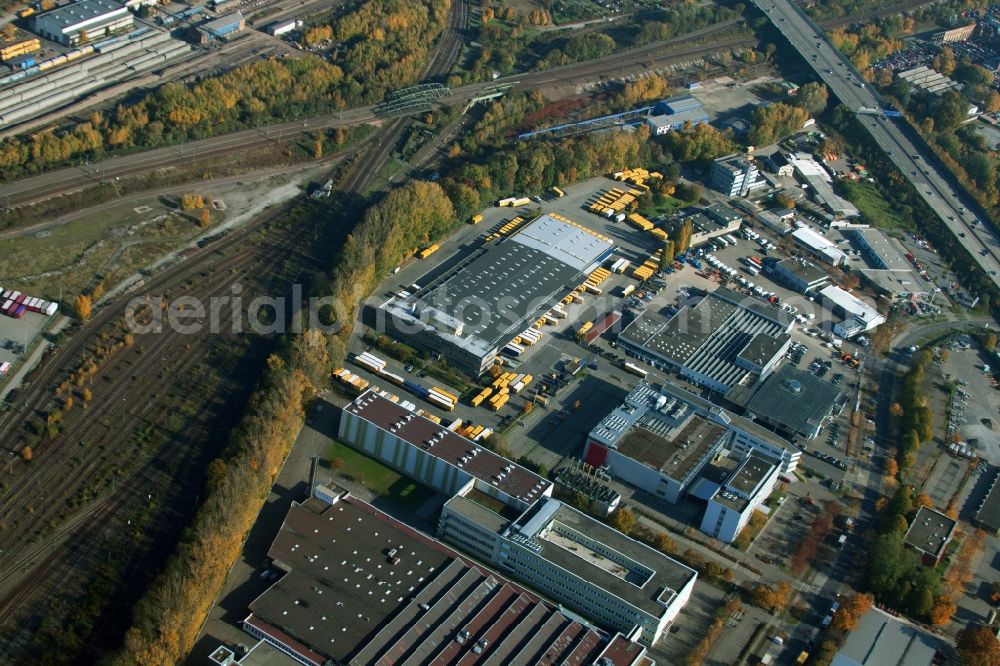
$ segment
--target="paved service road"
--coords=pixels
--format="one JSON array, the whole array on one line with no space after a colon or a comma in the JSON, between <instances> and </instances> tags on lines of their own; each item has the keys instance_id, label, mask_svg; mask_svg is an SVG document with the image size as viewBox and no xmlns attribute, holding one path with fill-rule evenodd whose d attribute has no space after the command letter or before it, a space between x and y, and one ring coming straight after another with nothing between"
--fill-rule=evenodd
<instances>
[{"instance_id":1,"label":"paved service road","mask_svg":"<svg viewBox=\"0 0 1000 666\"><path fill-rule=\"evenodd\" d=\"M814 69L833 94L846 106L856 113L865 128L927 203L986 273L996 286L1000 287L1000 261L998 255L1000 241L987 219L979 223L974 211L979 209L978 205L952 184L956 182L953 175L940 169L926 158L933 158L923 141L917 138L905 119L886 117L880 113L885 107L883 101L857 74L849 61L831 45L819 28L798 7L788 0L753 0L792 45Z\"/></svg>"}]
</instances>

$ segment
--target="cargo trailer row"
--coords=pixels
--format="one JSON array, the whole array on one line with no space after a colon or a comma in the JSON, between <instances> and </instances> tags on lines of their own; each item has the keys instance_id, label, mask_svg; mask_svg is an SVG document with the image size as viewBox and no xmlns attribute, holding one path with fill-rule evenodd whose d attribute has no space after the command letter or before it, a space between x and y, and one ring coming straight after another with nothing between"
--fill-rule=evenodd
<instances>
[{"instance_id":1,"label":"cargo trailer row","mask_svg":"<svg viewBox=\"0 0 1000 666\"><path fill-rule=\"evenodd\" d=\"M364 353L356 355L353 360L354 363L376 374L383 370L386 366L386 362L383 360L365 351Z\"/></svg>"},{"instance_id":2,"label":"cargo trailer row","mask_svg":"<svg viewBox=\"0 0 1000 666\"><path fill-rule=\"evenodd\" d=\"M22 317L25 312L33 312L50 316L56 313L58 309L57 303L35 297L31 297L16 290L0 290L0 313L16 318Z\"/></svg>"}]
</instances>

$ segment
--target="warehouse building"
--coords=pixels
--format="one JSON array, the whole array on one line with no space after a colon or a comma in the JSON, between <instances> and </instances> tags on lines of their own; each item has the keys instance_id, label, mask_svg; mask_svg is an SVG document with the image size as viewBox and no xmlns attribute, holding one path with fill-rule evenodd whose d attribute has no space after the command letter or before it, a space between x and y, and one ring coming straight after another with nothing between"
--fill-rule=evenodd
<instances>
[{"instance_id":1,"label":"warehouse building","mask_svg":"<svg viewBox=\"0 0 1000 666\"><path fill-rule=\"evenodd\" d=\"M844 263L847 255L837 247L835 243L819 232L808 226L803 224L792 232L792 236L798 244L813 256L832 266L839 266Z\"/></svg>"},{"instance_id":2,"label":"warehouse building","mask_svg":"<svg viewBox=\"0 0 1000 666\"><path fill-rule=\"evenodd\" d=\"M712 165L709 180L709 186L729 197L747 196L752 192L767 185L765 181L760 178L758 169L754 160L743 155L735 154L716 159Z\"/></svg>"},{"instance_id":3,"label":"warehouse building","mask_svg":"<svg viewBox=\"0 0 1000 666\"><path fill-rule=\"evenodd\" d=\"M475 375L482 374L491 366L500 350L585 280L586 276L612 254L614 245L611 240L565 219L546 214L524 226L513 235L485 245L447 271L431 273L411 289L389 299L378 308L386 330L416 347L444 355L453 366Z\"/></svg>"},{"instance_id":4,"label":"warehouse building","mask_svg":"<svg viewBox=\"0 0 1000 666\"><path fill-rule=\"evenodd\" d=\"M674 237L682 225L687 222L691 223L692 231L689 246L696 247L715 238L738 231L741 225L742 218L729 208L725 207L731 215L720 209L710 212L708 208L679 217L669 219L663 226L669 237Z\"/></svg>"},{"instance_id":5,"label":"warehouse building","mask_svg":"<svg viewBox=\"0 0 1000 666\"><path fill-rule=\"evenodd\" d=\"M851 203L834 192L830 173L808 153L795 153L790 160L796 175L809 189L812 197L823 207L836 216L847 217L855 217L859 215L859 211Z\"/></svg>"},{"instance_id":6,"label":"warehouse building","mask_svg":"<svg viewBox=\"0 0 1000 666\"><path fill-rule=\"evenodd\" d=\"M453 496L444 506L437 536L545 594L555 601L595 621L597 625L654 643L689 599L697 573L654 550L551 498L552 484L541 477L392 402L368 391L343 409L338 439L441 493Z\"/></svg>"},{"instance_id":7,"label":"warehouse building","mask_svg":"<svg viewBox=\"0 0 1000 666\"><path fill-rule=\"evenodd\" d=\"M979 506L975 515L975 524L981 529L991 534L1000 535L1000 481L1000 470L995 475L988 492Z\"/></svg>"},{"instance_id":8,"label":"warehouse building","mask_svg":"<svg viewBox=\"0 0 1000 666\"><path fill-rule=\"evenodd\" d=\"M66 46L71 46L96 40L112 34L130 29L133 24L133 16L128 10L124 3L113 0L81 0L35 16L34 21L35 31L41 36Z\"/></svg>"},{"instance_id":9,"label":"warehouse building","mask_svg":"<svg viewBox=\"0 0 1000 666\"><path fill-rule=\"evenodd\" d=\"M483 561L605 628L654 644L663 634L690 598L697 576L694 570L551 497L540 498L532 507L515 517L459 494L445 503L438 528L439 538L473 554Z\"/></svg>"},{"instance_id":10,"label":"warehouse building","mask_svg":"<svg viewBox=\"0 0 1000 666\"><path fill-rule=\"evenodd\" d=\"M742 460L710 498L703 516L700 529L710 536L726 543L733 542L749 521L755 511L771 494L779 476L779 466L776 461L760 455L754 452Z\"/></svg>"},{"instance_id":11,"label":"warehouse building","mask_svg":"<svg viewBox=\"0 0 1000 666\"><path fill-rule=\"evenodd\" d=\"M869 267L859 271L864 278L877 292L895 300L907 300L914 297L922 297L930 294L931 288L917 272L905 257L904 251L897 241L884 235L880 230L872 228L852 228L843 232L863 255Z\"/></svg>"},{"instance_id":12,"label":"warehouse building","mask_svg":"<svg viewBox=\"0 0 1000 666\"><path fill-rule=\"evenodd\" d=\"M474 489L505 504L523 511L542 495L552 495L552 484L526 469L415 413L403 406L369 390L348 405L342 412L338 434L339 440L440 493L451 495L464 490Z\"/></svg>"},{"instance_id":13,"label":"warehouse building","mask_svg":"<svg viewBox=\"0 0 1000 666\"><path fill-rule=\"evenodd\" d=\"M785 354L791 343L792 318L781 311L721 286L713 292L706 293L693 305L686 305L670 317L646 311L624 328L617 341L628 354L642 359L657 367L676 371L691 382L722 394L741 384L749 385L766 376Z\"/></svg>"},{"instance_id":14,"label":"warehouse building","mask_svg":"<svg viewBox=\"0 0 1000 666\"><path fill-rule=\"evenodd\" d=\"M832 285L820 290L819 294L823 299L823 304L837 315L844 317L844 320L834 324L833 333L843 338L850 338L861 333L871 330L885 322L886 318L878 312L876 308L851 293Z\"/></svg>"},{"instance_id":15,"label":"warehouse building","mask_svg":"<svg viewBox=\"0 0 1000 666\"><path fill-rule=\"evenodd\" d=\"M808 294L821 289L829 284L829 278L826 272L810 262L800 257L792 257L779 261L770 261L765 264L765 272L774 277L779 281L802 294Z\"/></svg>"},{"instance_id":16,"label":"warehouse building","mask_svg":"<svg viewBox=\"0 0 1000 666\"><path fill-rule=\"evenodd\" d=\"M761 384L747 404L747 417L773 427L779 432L790 438L799 436L810 439L817 437L821 429L834 413L843 408L842 394L836 386L812 374L789 365L785 365L770 376Z\"/></svg>"},{"instance_id":17,"label":"warehouse building","mask_svg":"<svg viewBox=\"0 0 1000 666\"><path fill-rule=\"evenodd\" d=\"M929 507L921 506L906 533L904 539L904 545L918 552L924 565L929 566L937 566L946 551L947 546L954 534L957 525L957 521Z\"/></svg>"},{"instance_id":18,"label":"warehouse building","mask_svg":"<svg viewBox=\"0 0 1000 666\"><path fill-rule=\"evenodd\" d=\"M198 27L198 32L200 43L205 44L218 40L224 40L241 31L245 28L245 19L241 12L237 11L206 22Z\"/></svg>"},{"instance_id":19,"label":"warehouse building","mask_svg":"<svg viewBox=\"0 0 1000 666\"><path fill-rule=\"evenodd\" d=\"M654 135L660 135L683 128L686 125L694 125L709 122L709 117L700 101L690 95L686 95L659 101L645 121Z\"/></svg>"},{"instance_id":20,"label":"warehouse building","mask_svg":"<svg viewBox=\"0 0 1000 666\"><path fill-rule=\"evenodd\" d=\"M940 638L924 631L908 620L901 620L876 607L872 607L862 615L856 627L852 629L831 663L831 666L870 666L881 665L904 666L930 666L939 662L937 653L945 648Z\"/></svg>"},{"instance_id":21,"label":"warehouse building","mask_svg":"<svg viewBox=\"0 0 1000 666\"><path fill-rule=\"evenodd\" d=\"M907 82L912 86L920 91L939 95L948 90L961 90L962 86L957 82L935 70L924 65L897 73L897 77Z\"/></svg>"},{"instance_id":22,"label":"warehouse building","mask_svg":"<svg viewBox=\"0 0 1000 666\"><path fill-rule=\"evenodd\" d=\"M326 494L326 501L315 498L292 504L267 555L280 578L250 604L250 613L242 623L244 630L262 642L240 660L225 646L214 651L210 660L220 666L262 664L301 664L305 665L399 663L457 663L462 660L490 663L588 663L627 666L645 664L645 648L619 635L610 635L567 614L501 575L476 564L440 542L426 536L344 491Z\"/></svg>"}]
</instances>

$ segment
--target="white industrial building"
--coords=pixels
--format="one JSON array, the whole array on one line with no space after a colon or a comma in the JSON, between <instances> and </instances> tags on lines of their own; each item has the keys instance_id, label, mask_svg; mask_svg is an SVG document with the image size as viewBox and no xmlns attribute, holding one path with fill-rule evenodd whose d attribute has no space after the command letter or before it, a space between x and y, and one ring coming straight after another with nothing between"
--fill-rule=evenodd
<instances>
[{"instance_id":1,"label":"white industrial building","mask_svg":"<svg viewBox=\"0 0 1000 666\"><path fill-rule=\"evenodd\" d=\"M443 507L437 536L606 628L655 643L689 599L697 574L694 570L576 510L551 498L552 484L540 476L369 390L346 406L342 412L338 439L441 493L453 496Z\"/></svg>"},{"instance_id":2,"label":"white industrial building","mask_svg":"<svg viewBox=\"0 0 1000 666\"><path fill-rule=\"evenodd\" d=\"M767 186L766 182L759 177L759 171L754 160L744 155L735 154L716 159L712 165L709 180L710 187L730 197L747 196L753 191Z\"/></svg>"},{"instance_id":3,"label":"white industrial building","mask_svg":"<svg viewBox=\"0 0 1000 666\"><path fill-rule=\"evenodd\" d=\"M822 234L810 227L804 224L792 232L792 236L798 244L815 257L833 266L839 266L844 263L847 255L837 247L835 243Z\"/></svg>"},{"instance_id":4,"label":"white industrial building","mask_svg":"<svg viewBox=\"0 0 1000 666\"><path fill-rule=\"evenodd\" d=\"M654 386L641 381L621 405L609 414L589 433L584 453L584 461L593 467L605 469L616 478L671 503L676 503L688 495L708 502L701 529L713 537L729 542L736 538L754 511L770 494L779 475L790 476L797 466L801 453L788 442L767 428L673 385Z\"/></svg>"},{"instance_id":5,"label":"white industrial building","mask_svg":"<svg viewBox=\"0 0 1000 666\"><path fill-rule=\"evenodd\" d=\"M885 316L879 313L876 308L853 294L839 287L831 285L821 290L819 294L824 300L824 304L836 314L843 316L844 320L835 324L833 330L834 334L846 338L871 330L885 322Z\"/></svg>"},{"instance_id":6,"label":"white industrial building","mask_svg":"<svg viewBox=\"0 0 1000 666\"><path fill-rule=\"evenodd\" d=\"M551 497L542 497L531 508L517 516L503 515L460 493L444 504L438 528L438 537L486 562L506 574L602 626L633 637L639 629L642 640L652 644L660 638L690 598L697 576L696 571Z\"/></svg>"},{"instance_id":7,"label":"white industrial building","mask_svg":"<svg viewBox=\"0 0 1000 666\"><path fill-rule=\"evenodd\" d=\"M868 265L859 271L868 283L879 292L895 300L900 300L929 295L934 286L918 274L915 268L904 256L905 251L896 239L890 238L877 229L865 227L843 231L863 255Z\"/></svg>"},{"instance_id":8,"label":"white industrial building","mask_svg":"<svg viewBox=\"0 0 1000 666\"><path fill-rule=\"evenodd\" d=\"M124 3L113 0L81 0L38 15L34 20L35 31L41 36L66 46L70 46L99 39L111 34L131 28L133 24L133 17Z\"/></svg>"},{"instance_id":9,"label":"white industrial building","mask_svg":"<svg viewBox=\"0 0 1000 666\"><path fill-rule=\"evenodd\" d=\"M788 315L764 303L720 286L714 292L704 293L696 303L686 305L669 317L647 310L622 330L617 340L627 354L643 359L656 367L676 371L693 383L724 395L738 385L751 385L768 374L783 357L791 343L790 331L794 320Z\"/></svg>"},{"instance_id":10,"label":"white industrial building","mask_svg":"<svg viewBox=\"0 0 1000 666\"><path fill-rule=\"evenodd\" d=\"M773 490L779 475L779 467L771 460L753 453L742 461L710 498L702 520L700 529L707 534L726 543L732 543L749 521L757 507L766 500Z\"/></svg>"},{"instance_id":11,"label":"white industrial building","mask_svg":"<svg viewBox=\"0 0 1000 666\"><path fill-rule=\"evenodd\" d=\"M541 495L552 495L552 484L530 471L409 410L369 390L346 407L342 413L338 434L340 440L438 492L449 495L473 488L505 504L525 510Z\"/></svg>"},{"instance_id":12,"label":"white industrial building","mask_svg":"<svg viewBox=\"0 0 1000 666\"><path fill-rule=\"evenodd\" d=\"M859 211L851 203L834 192L830 173L807 153L795 153L790 160L796 175L803 181L819 204L835 215L846 217L855 217L859 215Z\"/></svg>"}]
</instances>

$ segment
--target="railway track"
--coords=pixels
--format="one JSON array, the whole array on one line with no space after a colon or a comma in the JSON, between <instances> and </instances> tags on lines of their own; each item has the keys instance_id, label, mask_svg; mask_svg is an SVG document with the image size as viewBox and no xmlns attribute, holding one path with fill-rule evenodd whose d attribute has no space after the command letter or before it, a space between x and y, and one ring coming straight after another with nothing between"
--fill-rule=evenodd
<instances>
[{"instance_id":1,"label":"railway track","mask_svg":"<svg viewBox=\"0 0 1000 666\"><path fill-rule=\"evenodd\" d=\"M172 400L160 398L161 377L186 378L196 385L199 371L206 372L209 359L226 348L225 338L193 341L171 331L136 341L143 351L129 364L136 348L127 348L108 358L94 378L98 385L85 418L67 421L67 432L39 450L30 468L23 469L3 498L3 514L8 526L10 516L32 516L3 532L4 563L0 585L0 626L8 626L26 605L24 601L45 587L45 581L70 579L76 562L75 553L85 551L108 522L109 513L117 515L125 503L185 452L174 449L140 453L148 461L126 472L117 488L88 503L54 531L37 537L36 526L54 523L74 496L90 492L93 477L102 482L117 458L133 457L134 434L140 427L161 422L166 408L184 403L179 383L174 385L179 397ZM251 229L231 235L179 265L176 271L148 283L146 293L198 291L203 298L228 294L234 283L252 280L262 273L261 268L292 260L303 264L320 258L301 255L312 231L307 224L300 229L280 230L282 241L252 242ZM82 355L95 334L112 326L121 316L126 298L102 309L59 356L64 361L47 365L33 383L27 415L48 406L52 388ZM210 424L219 408L218 401L202 405L190 418L192 423ZM184 433L194 442L208 442L215 433L202 429ZM8 441L20 420L11 416L4 422L4 441ZM229 330L232 320L228 308L221 308L221 331ZM200 447L190 447L186 457L202 455ZM10 648L12 644L0 644L0 662ZM164 520L165 530L182 521ZM70 457L75 454L79 462L70 470ZM40 487L46 495L42 503L37 502ZM53 561L54 553L65 555ZM252 375L244 385L252 386ZM88 446L78 447L81 439Z\"/></svg>"}]
</instances>

